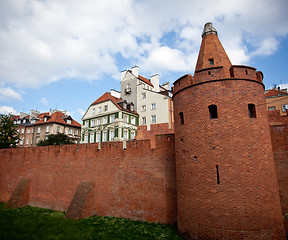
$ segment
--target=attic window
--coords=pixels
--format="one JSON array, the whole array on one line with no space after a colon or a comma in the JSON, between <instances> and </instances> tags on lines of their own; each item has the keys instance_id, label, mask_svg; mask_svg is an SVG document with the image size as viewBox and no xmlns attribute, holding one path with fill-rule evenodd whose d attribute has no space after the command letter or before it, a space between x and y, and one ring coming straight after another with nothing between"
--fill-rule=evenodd
<instances>
[{"instance_id":1,"label":"attic window","mask_svg":"<svg viewBox=\"0 0 288 240\"><path fill-rule=\"evenodd\" d=\"M67 119L67 123L69 124L73 124L72 123L71 119Z\"/></svg>"},{"instance_id":2,"label":"attic window","mask_svg":"<svg viewBox=\"0 0 288 240\"><path fill-rule=\"evenodd\" d=\"M209 65L214 65L214 59L209 59Z\"/></svg>"}]
</instances>

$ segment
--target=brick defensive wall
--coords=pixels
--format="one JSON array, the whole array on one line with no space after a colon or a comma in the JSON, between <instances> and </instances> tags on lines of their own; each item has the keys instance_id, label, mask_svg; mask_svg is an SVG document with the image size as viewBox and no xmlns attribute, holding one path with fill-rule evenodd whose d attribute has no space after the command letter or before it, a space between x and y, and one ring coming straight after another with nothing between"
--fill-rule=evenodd
<instances>
[{"instance_id":1,"label":"brick defensive wall","mask_svg":"<svg viewBox=\"0 0 288 240\"><path fill-rule=\"evenodd\" d=\"M26 191L26 203L32 206L64 211L67 211L73 199L84 208L78 217L86 217L91 215L114 216L138 220L171 224L176 222L175 158L174 147L174 134L156 135L155 140L156 148L151 149L150 140L128 141L124 150L122 142L107 142L100 144L100 150L98 144L89 144L58 146L36 147L30 148L6 149L0 150L0 202L8 202L19 183L23 184L23 179L29 179L28 196ZM77 192L81 195L81 191L88 195L86 200L77 199ZM88 201L83 203L78 201ZM93 183L88 185L84 183Z\"/></svg>"}]
</instances>

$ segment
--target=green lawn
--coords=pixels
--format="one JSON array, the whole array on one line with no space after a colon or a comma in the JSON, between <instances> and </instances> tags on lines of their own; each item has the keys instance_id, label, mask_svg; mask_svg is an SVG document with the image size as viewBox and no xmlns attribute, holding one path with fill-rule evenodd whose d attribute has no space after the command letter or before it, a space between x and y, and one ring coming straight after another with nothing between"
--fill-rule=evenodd
<instances>
[{"instance_id":1,"label":"green lawn","mask_svg":"<svg viewBox=\"0 0 288 240\"><path fill-rule=\"evenodd\" d=\"M66 219L64 217L64 212L59 212L51 210L32 207L26 207L15 209L9 209L4 206L6 205L0 202L0 240L15 240L19 239L36 240L43 240L50 239L56 240L64 239L79 240L83 239L87 240L94 239L173 239L182 239L177 233L176 227L174 226L159 224L137 221L133 221L121 218L95 216L80 220Z\"/></svg>"}]
</instances>

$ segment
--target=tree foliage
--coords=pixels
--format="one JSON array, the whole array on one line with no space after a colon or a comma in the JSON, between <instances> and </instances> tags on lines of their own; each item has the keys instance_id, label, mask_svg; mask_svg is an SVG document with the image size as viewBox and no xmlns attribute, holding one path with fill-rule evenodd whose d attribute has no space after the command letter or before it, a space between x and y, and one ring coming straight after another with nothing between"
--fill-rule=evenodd
<instances>
[{"instance_id":1,"label":"tree foliage","mask_svg":"<svg viewBox=\"0 0 288 240\"><path fill-rule=\"evenodd\" d=\"M48 135L48 136L46 140L42 140L36 145L41 146L55 145L70 144L75 144L75 139L70 137L65 134L61 133L56 133L58 134L54 134Z\"/></svg>"},{"instance_id":2,"label":"tree foliage","mask_svg":"<svg viewBox=\"0 0 288 240\"><path fill-rule=\"evenodd\" d=\"M9 115L2 115L0 118L0 148L5 148L16 147L19 140L19 134L17 130L17 127L14 125L13 116Z\"/></svg>"}]
</instances>

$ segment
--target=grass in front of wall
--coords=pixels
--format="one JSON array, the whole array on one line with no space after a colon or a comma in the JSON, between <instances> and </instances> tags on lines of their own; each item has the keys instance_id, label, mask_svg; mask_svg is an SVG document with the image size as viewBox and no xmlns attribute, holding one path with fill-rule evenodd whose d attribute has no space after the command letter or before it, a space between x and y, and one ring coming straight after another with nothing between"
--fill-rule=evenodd
<instances>
[{"instance_id":1,"label":"grass in front of wall","mask_svg":"<svg viewBox=\"0 0 288 240\"><path fill-rule=\"evenodd\" d=\"M61 240L63 239L74 240L107 239L107 240L122 239L183 239L177 234L177 230L175 226L137 221L133 221L122 218L108 217L94 216L84 219L77 220L64 218L65 213L51 210L32 207L29 206L16 209L7 209L4 203L0 203L0 239L3 240L47 240Z\"/></svg>"}]
</instances>

